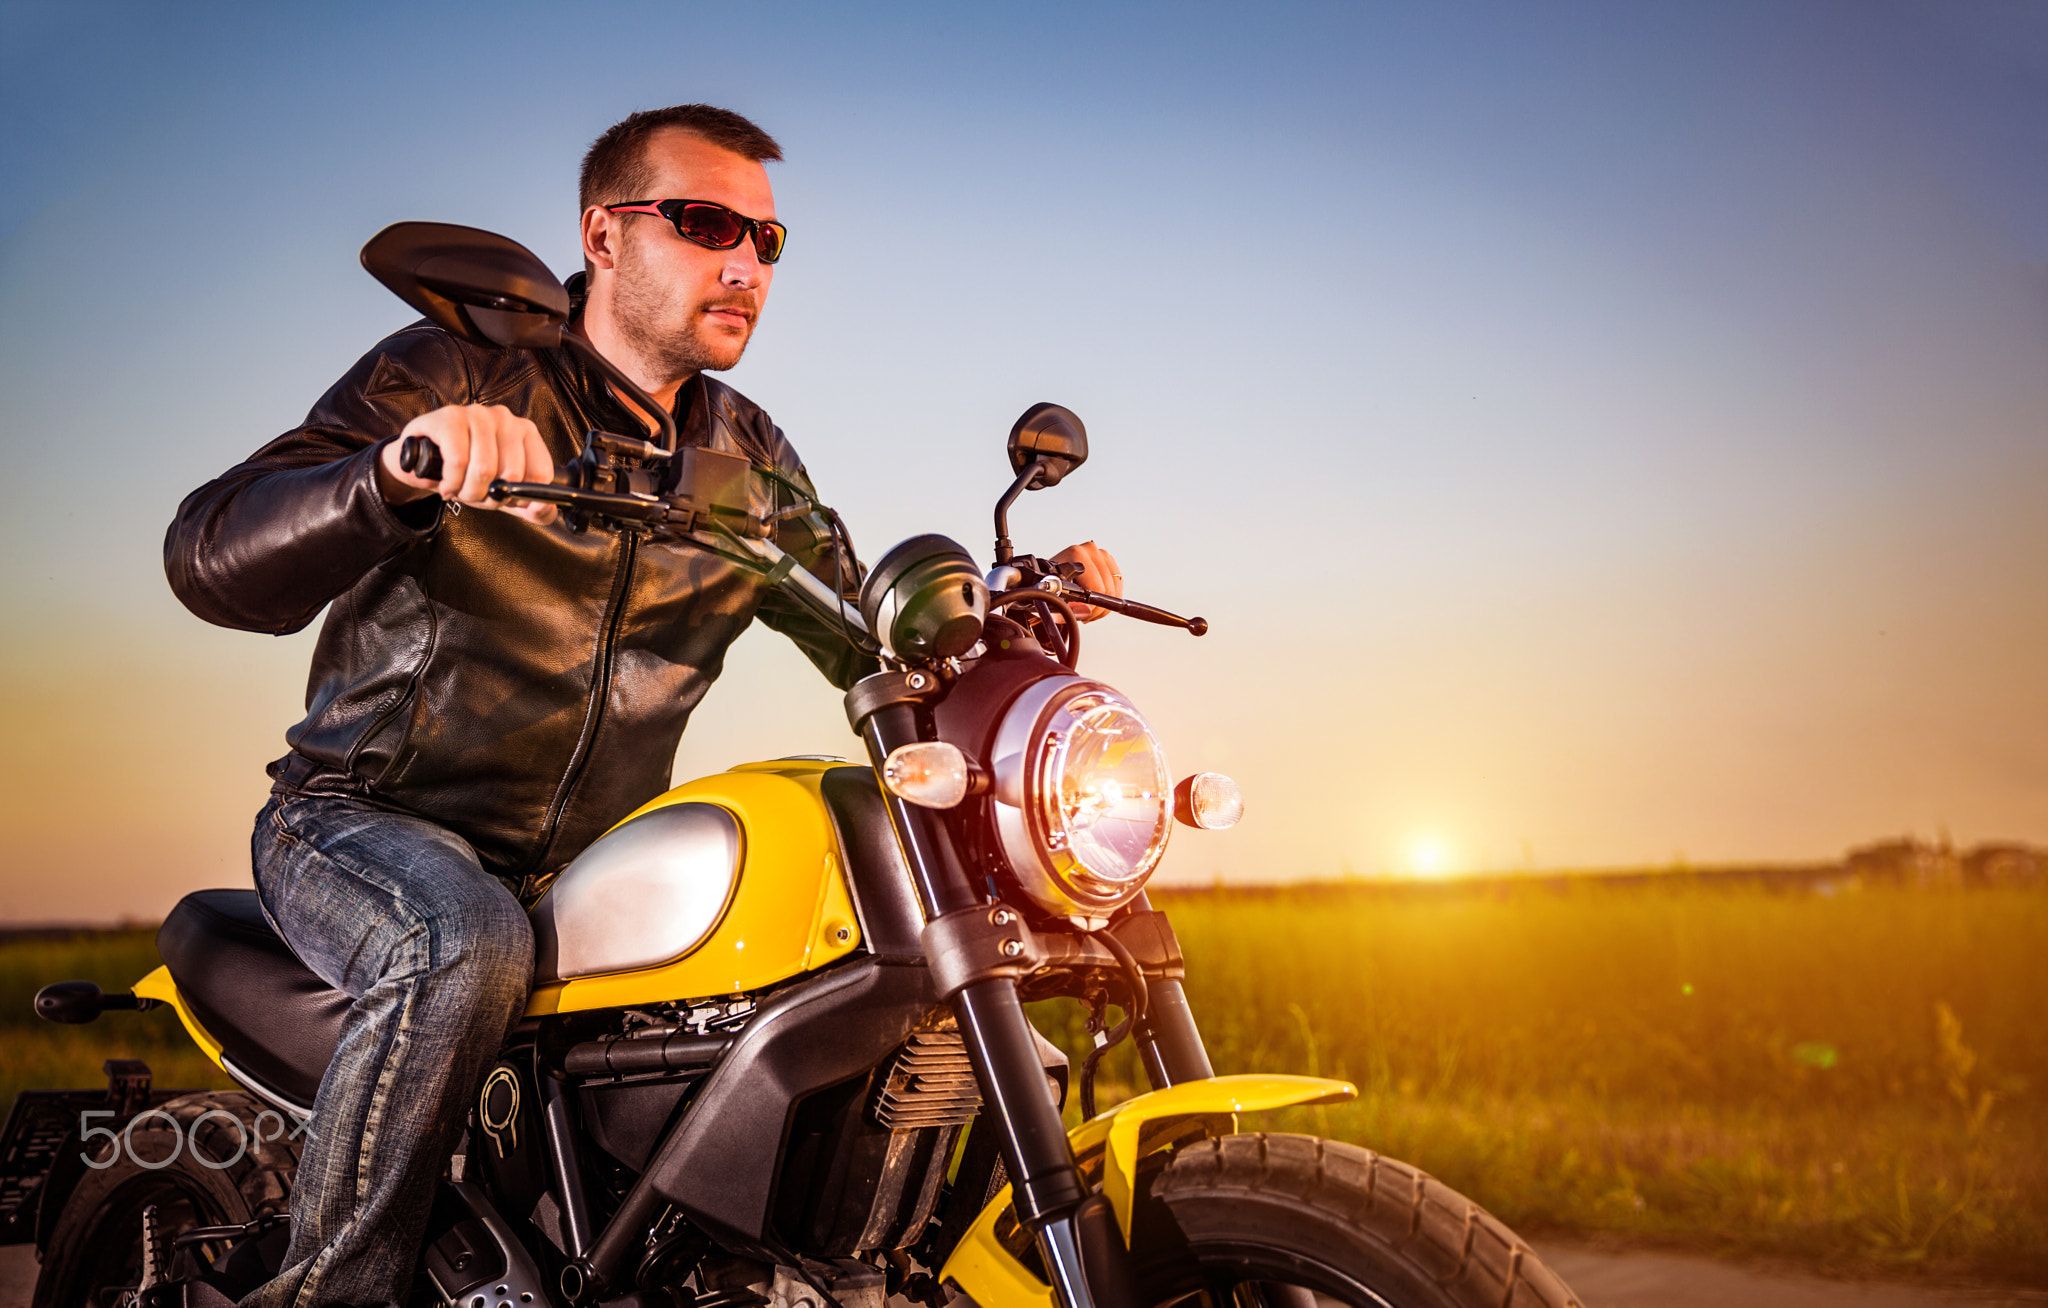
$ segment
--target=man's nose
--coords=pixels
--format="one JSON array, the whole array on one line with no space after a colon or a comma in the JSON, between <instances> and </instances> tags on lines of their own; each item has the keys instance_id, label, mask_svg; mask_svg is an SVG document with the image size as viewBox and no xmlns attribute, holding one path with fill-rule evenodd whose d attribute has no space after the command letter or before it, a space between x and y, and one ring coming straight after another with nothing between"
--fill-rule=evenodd
<instances>
[{"instance_id":1,"label":"man's nose","mask_svg":"<svg viewBox=\"0 0 2048 1308\"><path fill-rule=\"evenodd\" d=\"M742 239L738 245L727 251L721 279L724 284L743 289L751 289L759 284L764 266L760 261L752 239Z\"/></svg>"}]
</instances>

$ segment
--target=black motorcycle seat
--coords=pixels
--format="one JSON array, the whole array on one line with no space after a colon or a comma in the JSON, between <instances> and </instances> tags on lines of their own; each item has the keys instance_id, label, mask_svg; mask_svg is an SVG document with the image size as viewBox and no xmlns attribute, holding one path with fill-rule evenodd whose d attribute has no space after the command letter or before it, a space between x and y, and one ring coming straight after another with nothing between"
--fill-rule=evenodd
<instances>
[{"instance_id":1,"label":"black motorcycle seat","mask_svg":"<svg viewBox=\"0 0 2048 1308\"><path fill-rule=\"evenodd\" d=\"M252 1079L292 1105L309 1110L337 1046L352 997L326 983L299 960L267 921L254 890L205 890L186 895L168 915L157 935L158 950L192 1016L217 1040L238 1079Z\"/></svg>"}]
</instances>

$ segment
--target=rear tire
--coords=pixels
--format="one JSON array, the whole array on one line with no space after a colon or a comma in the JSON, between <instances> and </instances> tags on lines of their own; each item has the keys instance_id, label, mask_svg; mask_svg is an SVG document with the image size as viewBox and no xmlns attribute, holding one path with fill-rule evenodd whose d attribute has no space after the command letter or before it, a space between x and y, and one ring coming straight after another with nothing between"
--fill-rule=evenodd
<instances>
[{"instance_id":1,"label":"rear tire","mask_svg":"<svg viewBox=\"0 0 2048 1308\"><path fill-rule=\"evenodd\" d=\"M245 1224L263 1215L286 1212L299 1151L298 1123L241 1091L183 1095L137 1117L119 1138L97 1137L85 1152L91 1163L67 1200L44 1252L32 1308L113 1308L121 1292L138 1284L141 1267L141 1213L154 1203L165 1240L195 1227ZM221 1251L206 1247L209 1258Z\"/></svg>"},{"instance_id":2,"label":"rear tire","mask_svg":"<svg viewBox=\"0 0 2048 1308\"><path fill-rule=\"evenodd\" d=\"M1153 1240L1139 1239L1139 1274L1153 1303L1165 1304L1200 1294L1207 1308L1306 1308L1305 1289L1362 1308L1577 1308L1578 1299L1520 1238L1474 1203L1413 1167L1357 1147L1307 1136L1247 1134L1205 1140L1179 1149L1152 1179L1147 1203Z\"/></svg>"}]
</instances>

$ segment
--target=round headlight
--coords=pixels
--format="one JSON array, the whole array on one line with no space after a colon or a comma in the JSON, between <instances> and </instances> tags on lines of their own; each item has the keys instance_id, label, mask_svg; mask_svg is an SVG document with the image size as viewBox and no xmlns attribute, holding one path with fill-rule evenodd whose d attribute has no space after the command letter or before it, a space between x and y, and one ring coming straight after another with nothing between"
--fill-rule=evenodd
<instances>
[{"instance_id":1,"label":"round headlight","mask_svg":"<svg viewBox=\"0 0 2048 1308\"><path fill-rule=\"evenodd\" d=\"M1107 686L1076 677L1058 676L1035 682L1011 706L997 732L994 756L996 821L1005 854L1023 889L1042 906L1065 917L1101 918L1139 894L1163 853L1172 828L1173 784L1163 753L1149 726L1128 700Z\"/></svg>"}]
</instances>

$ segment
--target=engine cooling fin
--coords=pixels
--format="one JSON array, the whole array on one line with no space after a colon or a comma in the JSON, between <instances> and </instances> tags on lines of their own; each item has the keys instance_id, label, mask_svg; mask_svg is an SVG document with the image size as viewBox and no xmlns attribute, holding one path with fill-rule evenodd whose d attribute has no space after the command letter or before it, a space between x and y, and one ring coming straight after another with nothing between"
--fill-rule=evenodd
<instances>
[{"instance_id":1,"label":"engine cooling fin","mask_svg":"<svg viewBox=\"0 0 2048 1308\"><path fill-rule=\"evenodd\" d=\"M975 1117L982 1102L961 1034L955 1030L914 1034L892 1058L878 1088L870 1111L877 1124L892 1131L964 1125Z\"/></svg>"}]
</instances>

